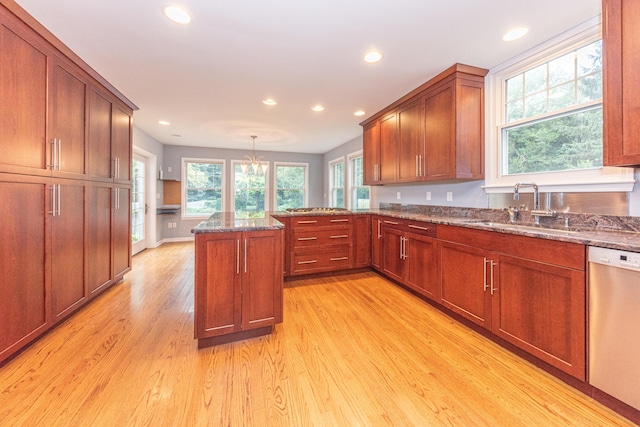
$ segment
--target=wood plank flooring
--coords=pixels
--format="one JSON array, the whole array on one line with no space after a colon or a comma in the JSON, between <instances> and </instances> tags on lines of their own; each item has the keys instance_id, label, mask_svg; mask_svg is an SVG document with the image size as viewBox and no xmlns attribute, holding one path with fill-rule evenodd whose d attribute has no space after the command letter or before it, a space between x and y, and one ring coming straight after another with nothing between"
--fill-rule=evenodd
<instances>
[{"instance_id":1,"label":"wood plank flooring","mask_svg":"<svg viewBox=\"0 0 640 427\"><path fill-rule=\"evenodd\" d=\"M0 369L0 426L448 426L630 426L634 424L455 321L404 290L372 273L288 282L285 292L284 322L270 336L198 350L193 334L193 244L166 244L135 256L132 271L116 286Z\"/></svg>"}]
</instances>

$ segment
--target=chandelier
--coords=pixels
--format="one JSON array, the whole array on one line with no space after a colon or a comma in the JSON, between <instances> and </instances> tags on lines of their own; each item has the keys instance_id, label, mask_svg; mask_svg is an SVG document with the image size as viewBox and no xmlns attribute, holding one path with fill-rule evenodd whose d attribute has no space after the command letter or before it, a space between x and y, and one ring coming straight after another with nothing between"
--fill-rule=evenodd
<instances>
[{"instance_id":1,"label":"chandelier","mask_svg":"<svg viewBox=\"0 0 640 427\"><path fill-rule=\"evenodd\" d=\"M252 150L252 156L245 156L245 160L242 162L241 167L243 173L248 174L252 172L256 175L262 175L267 173L268 162L263 162L261 157L256 157L255 146L255 140L258 136L252 135L251 137L253 141Z\"/></svg>"}]
</instances>

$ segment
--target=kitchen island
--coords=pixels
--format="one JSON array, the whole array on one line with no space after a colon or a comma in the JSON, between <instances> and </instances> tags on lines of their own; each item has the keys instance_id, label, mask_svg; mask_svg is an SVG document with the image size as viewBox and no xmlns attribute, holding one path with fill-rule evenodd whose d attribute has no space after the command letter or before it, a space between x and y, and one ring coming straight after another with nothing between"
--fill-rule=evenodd
<instances>
[{"instance_id":1,"label":"kitchen island","mask_svg":"<svg viewBox=\"0 0 640 427\"><path fill-rule=\"evenodd\" d=\"M199 348L269 334L275 324L281 323L283 318L283 235L284 225L272 217L271 212L249 213L221 212L213 215L191 230L195 235L195 300L194 329Z\"/></svg>"}]
</instances>

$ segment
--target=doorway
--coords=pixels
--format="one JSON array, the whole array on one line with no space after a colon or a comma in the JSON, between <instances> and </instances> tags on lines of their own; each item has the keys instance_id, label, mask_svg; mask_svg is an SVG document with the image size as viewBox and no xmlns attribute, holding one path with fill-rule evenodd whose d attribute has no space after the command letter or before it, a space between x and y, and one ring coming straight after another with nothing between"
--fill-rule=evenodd
<instances>
[{"instance_id":1,"label":"doorway","mask_svg":"<svg viewBox=\"0 0 640 427\"><path fill-rule=\"evenodd\" d=\"M132 256L147 248L146 241L146 218L148 214L149 206L147 199L147 189L146 158L134 153L132 165L131 220L132 234Z\"/></svg>"}]
</instances>

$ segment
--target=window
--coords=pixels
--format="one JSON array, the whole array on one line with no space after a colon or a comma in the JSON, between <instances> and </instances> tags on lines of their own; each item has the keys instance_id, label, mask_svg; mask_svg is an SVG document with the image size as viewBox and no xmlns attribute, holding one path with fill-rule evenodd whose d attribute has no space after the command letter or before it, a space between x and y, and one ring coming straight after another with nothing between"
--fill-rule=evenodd
<instances>
[{"instance_id":1,"label":"window","mask_svg":"<svg viewBox=\"0 0 640 427\"><path fill-rule=\"evenodd\" d=\"M268 173L255 173L252 168L248 168L246 172L242 172L242 161L233 161L233 186L234 191L233 206L235 212L242 212L250 217L254 215L261 215L262 212L268 210Z\"/></svg>"},{"instance_id":2,"label":"window","mask_svg":"<svg viewBox=\"0 0 640 427\"><path fill-rule=\"evenodd\" d=\"M329 207L338 207L342 208L345 207L344 192L344 157L330 162L329 164L330 176L330 198Z\"/></svg>"},{"instance_id":3,"label":"window","mask_svg":"<svg viewBox=\"0 0 640 427\"><path fill-rule=\"evenodd\" d=\"M216 212L224 211L224 160L192 159L183 159L183 165L182 169L183 179L183 190L182 207L183 217L207 217Z\"/></svg>"},{"instance_id":4,"label":"window","mask_svg":"<svg viewBox=\"0 0 640 427\"><path fill-rule=\"evenodd\" d=\"M352 209L369 209L370 205L370 187L363 184L363 156L361 150L360 152L354 153L348 156L349 174L349 207Z\"/></svg>"},{"instance_id":5,"label":"window","mask_svg":"<svg viewBox=\"0 0 640 427\"><path fill-rule=\"evenodd\" d=\"M488 118L495 126L488 126L485 190L489 192L511 192L516 182L533 181L546 191L630 191L633 184L633 173L621 168L603 167L602 52L599 19L594 19L490 71L486 80L488 97L493 101L488 106Z\"/></svg>"},{"instance_id":6,"label":"window","mask_svg":"<svg viewBox=\"0 0 640 427\"><path fill-rule=\"evenodd\" d=\"M275 175L275 210L280 211L290 208L298 208L306 206L308 197L307 193L308 171L308 164L280 163L274 163Z\"/></svg>"}]
</instances>

